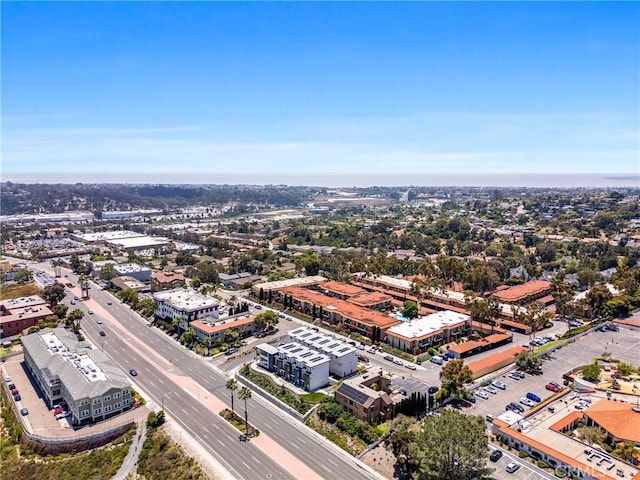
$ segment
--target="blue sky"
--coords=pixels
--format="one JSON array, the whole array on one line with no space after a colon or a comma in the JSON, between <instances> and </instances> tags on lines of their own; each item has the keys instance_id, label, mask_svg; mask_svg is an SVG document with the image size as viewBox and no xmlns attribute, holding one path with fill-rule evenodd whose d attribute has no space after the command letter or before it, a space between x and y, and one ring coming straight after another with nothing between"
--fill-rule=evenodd
<instances>
[{"instance_id":1,"label":"blue sky","mask_svg":"<svg viewBox=\"0 0 640 480\"><path fill-rule=\"evenodd\" d=\"M312 2L308 3L172 2L2 2L2 178L52 172L85 178L109 173L144 174L266 172L285 175L326 174L588 173L635 173L639 172L640 104L640 6L637 2L375 3Z\"/></svg>"}]
</instances>

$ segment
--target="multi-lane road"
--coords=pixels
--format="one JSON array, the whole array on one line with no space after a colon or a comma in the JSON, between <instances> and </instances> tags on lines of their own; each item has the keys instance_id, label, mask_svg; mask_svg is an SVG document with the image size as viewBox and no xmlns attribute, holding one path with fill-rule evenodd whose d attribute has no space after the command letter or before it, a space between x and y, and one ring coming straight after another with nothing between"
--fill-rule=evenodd
<instances>
[{"instance_id":1,"label":"multi-lane road","mask_svg":"<svg viewBox=\"0 0 640 480\"><path fill-rule=\"evenodd\" d=\"M238 431L217 415L220 408L231 404L230 394L225 385L228 377L207 362L188 351L155 328L150 328L146 322L107 292L102 291L93 285L90 300L76 302L75 308L80 308L86 312L81 324L87 338L106 353L125 371L135 369L139 374L132 379L136 386L158 405L162 405L168 416L186 431L221 465L227 470L231 478L246 479L273 478L283 479L302 478L325 478L366 479L380 477L362 464L259 397L255 394L248 402L249 422L260 430L261 436L249 442L240 442ZM65 270L71 283L77 286L77 277ZM51 270L46 264L38 264L36 268ZM70 297L77 293L79 289L73 288ZM235 409L241 405L236 396ZM100 330L105 331L105 336L100 336Z\"/></svg>"}]
</instances>

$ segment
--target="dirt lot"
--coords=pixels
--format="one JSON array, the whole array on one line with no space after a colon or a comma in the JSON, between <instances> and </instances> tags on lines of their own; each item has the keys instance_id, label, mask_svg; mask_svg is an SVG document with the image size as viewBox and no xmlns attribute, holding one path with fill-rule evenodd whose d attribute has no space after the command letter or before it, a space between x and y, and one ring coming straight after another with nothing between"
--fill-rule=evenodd
<instances>
[{"instance_id":1,"label":"dirt lot","mask_svg":"<svg viewBox=\"0 0 640 480\"><path fill-rule=\"evenodd\" d=\"M399 470L396 465L395 458L390 448L388 450L384 443L381 443L378 447L366 453L360 460L388 479L408 480L408 477L404 476Z\"/></svg>"}]
</instances>

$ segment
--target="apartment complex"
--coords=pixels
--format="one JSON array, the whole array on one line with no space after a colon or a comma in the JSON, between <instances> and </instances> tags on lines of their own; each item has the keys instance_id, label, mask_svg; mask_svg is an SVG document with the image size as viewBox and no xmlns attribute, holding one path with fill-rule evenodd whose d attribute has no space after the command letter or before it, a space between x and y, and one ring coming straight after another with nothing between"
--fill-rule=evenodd
<instances>
[{"instance_id":1,"label":"apartment complex","mask_svg":"<svg viewBox=\"0 0 640 480\"><path fill-rule=\"evenodd\" d=\"M258 366L276 374L288 382L307 391L314 391L329 384L329 357L303 345L292 342L278 347L264 343L257 346L257 352Z\"/></svg>"},{"instance_id":2,"label":"apartment complex","mask_svg":"<svg viewBox=\"0 0 640 480\"><path fill-rule=\"evenodd\" d=\"M55 328L28 335L22 338L24 352L25 364L34 377L50 408L61 402L65 402L71 415L70 422L76 424L86 424L112 417L130 408L131 402L130 383L125 375L110 358L100 351L95 350L86 342L79 342L74 334L63 328Z\"/></svg>"},{"instance_id":3,"label":"apartment complex","mask_svg":"<svg viewBox=\"0 0 640 480\"><path fill-rule=\"evenodd\" d=\"M0 301L0 338L4 338L16 335L38 324L39 321L53 314L47 302L36 294L31 296L9 299Z\"/></svg>"},{"instance_id":4,"label":"apartment complex","mask_svg":"<svg viewBox=\"0 0 640 480\"><path fill-rule=\"evenodd\" d=\"M188 289L173 289L154 293L153 298L156 303L154 314L157 317L168 321L172 321L177 318L182 319L181 328L186 329L189 322L207 317L211 317L217 320L219 313L219 302L214 298L200 294L194 290Z\"/></svg>"},{"instance_id":5,"label":"apartment complex","mask_svg":"<svg viewBox=\"0 0 640 480\"><path fill-rule=\"evenodd\" d=\"M342 378L354 372L358 363L356 349L350 345L342 338L320 332L315 328L305 326L289 331L288 335L291 342L295 342L328 356L330 360L329 367L329 373L339 378Z\"/></svg>"}]
</instances>

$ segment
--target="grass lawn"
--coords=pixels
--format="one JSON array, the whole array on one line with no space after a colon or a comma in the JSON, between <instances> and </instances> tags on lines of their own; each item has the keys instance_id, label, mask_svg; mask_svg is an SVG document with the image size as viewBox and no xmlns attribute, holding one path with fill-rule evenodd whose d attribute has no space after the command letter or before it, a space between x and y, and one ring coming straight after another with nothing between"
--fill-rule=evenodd
<instances>
[{"instance_id":1,"label":"grass lawn","mask_svg":"<svg viewBox=\"0 0 640 480\"><path fill-rule=\"evenodd\" d=\"M321 392L317 392L313 393L305 394L300 395L301 398L307 402L312 403L320 403L325 397L326 399L326 394L325 394Z\"/></svg>"}]
</instances>

